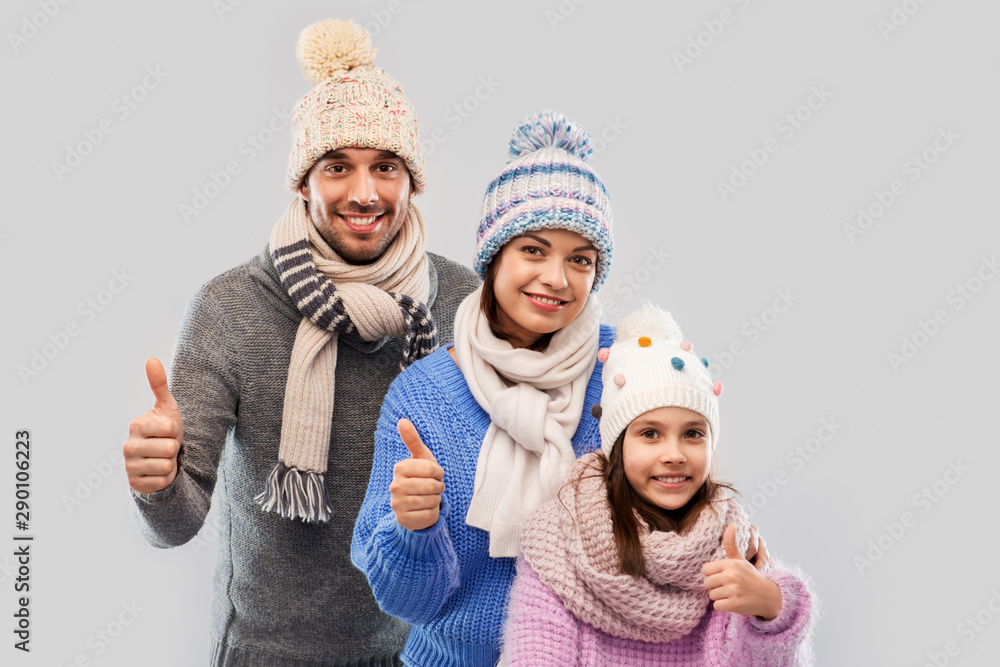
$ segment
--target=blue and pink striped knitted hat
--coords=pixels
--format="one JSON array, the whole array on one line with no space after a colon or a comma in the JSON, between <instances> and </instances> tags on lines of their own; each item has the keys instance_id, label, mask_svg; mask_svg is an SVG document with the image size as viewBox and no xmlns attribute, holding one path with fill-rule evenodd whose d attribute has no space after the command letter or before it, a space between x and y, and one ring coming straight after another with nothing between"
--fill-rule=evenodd
<instances>
[{"instance_id":1,"label":"blue and pink striped knitted hat","mask_svg":"<svg viewBox=\"0 0 1000 667\"><path fill-rule=\"evenodd\" d=\"M484 199L482 219L477 231L477 244L474 268L483 279L490 262L508 241L526 232L544 229L566 229L580 234L590 240L599 251L592 293L596 292L603 283L609 271L613 254L612 215L609 195L603 183L587 163L592 151L590 135L572 120L553 111L543 111L528 118L515 129L509 148L511 158L506 166L489 185Z\"/></svg>"}]
</instances>

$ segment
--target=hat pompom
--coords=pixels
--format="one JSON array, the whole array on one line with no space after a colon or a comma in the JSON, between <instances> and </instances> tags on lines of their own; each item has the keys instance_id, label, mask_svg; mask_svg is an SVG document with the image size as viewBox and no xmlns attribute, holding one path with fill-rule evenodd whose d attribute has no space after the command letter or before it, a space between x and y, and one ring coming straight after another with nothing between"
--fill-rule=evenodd
<instances>
[{"instance_id":1,"label":"hat pompom","mask_svg":"<svg viewBox=\"0 0 1000 667\"><path fill-rule=\"evenodd\" d=\"M377 50L373 48L370 36L361 25L349 20L335 19L328 19L308 26L301 33L296 46L297 60L304 75L310 82L317 84L331 78L334 74L360 66L373 64Z\"/></svg>"},{"instance_id":2,"label":"hat pompom","mask_svg":"<svg viewBox=\"0 0 1000 667\"><path fill-rule=\"evenodd\" d=\"M515 131L509 145L510 161L547 147L556 147L564 150L586 162L593 151L590 134L576 123L562 114L547 110L528 117Z\"/></svg>"},{"instance_id":3,"label":"hat pompom","mask_svg":"<svg viewBox=\"0 0 1000 667\"><path fill-rule=\"evenodd\" d=\"M652 337L665 340L682 341L684 337L679 327L670 313L646 302L637 310L627 315L618 323L616 333L616 341L620 341L645 337Z\"/></svg>"}]
</instances>

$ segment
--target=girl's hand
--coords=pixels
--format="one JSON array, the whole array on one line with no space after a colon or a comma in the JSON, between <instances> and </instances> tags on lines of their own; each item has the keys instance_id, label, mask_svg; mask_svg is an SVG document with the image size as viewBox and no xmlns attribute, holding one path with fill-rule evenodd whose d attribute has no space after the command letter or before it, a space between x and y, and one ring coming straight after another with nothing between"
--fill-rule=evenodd
<instances>
[{"instance_id":1,"label":"girl's hand","mask_svg":"<svg viewBox=\"0 0 1000 667\"><path fill-rule=\"evenodd\" d=\"M397 427L404 443L411 454L410 458L399 461L394 468L393 480L390 485L390 503L398 523L408 530L420 530L434 525L439 517L441 498L444 488L443 478L444 472L429 449L422 441L414 425L407 419L401 419Z\"/></svg>"},{"instance_id":2,"label":"girl's hand","mask_svg":"<svg viewBox=\"0 0 1000 667\"><path fill-rule=\"evenodd\" d=\"M726 528L723 540L727 556L725 560L715 561L705 564L702 569L705 579L705 587L708 589L716 611L758 616L764 620L773 620L781 610L781 595L779 587L772 581L768 579L738 551L735 541L736 527L731 525Z\"/></svg>"}]
</instances>

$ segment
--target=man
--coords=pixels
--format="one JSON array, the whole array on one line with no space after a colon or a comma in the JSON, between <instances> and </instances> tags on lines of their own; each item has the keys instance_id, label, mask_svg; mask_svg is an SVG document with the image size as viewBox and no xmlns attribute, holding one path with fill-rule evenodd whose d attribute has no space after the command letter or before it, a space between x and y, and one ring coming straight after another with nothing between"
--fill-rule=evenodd
<instances>
[{"instance_id":1,"label":"man","mask_svg":"<svg viewBox=\"0 0 1000 667\"><path fill-rule=\"evenodd\" d=\"M295 142L289 162L288 185L298 195L275 226L265 252L208 282L192 299L180 331L169 390L162 364L153 358L145 365L155 407L132 422L124 453L136 519L146 539L156 547L173 547L189 541L203 525L217 483L220 527L212 612L212 665L396 665L409 628L378 610L364 576L349 563L351 533L371 471L373 435L383 396L400 368L433 350L437 338L451 340L455 307L479 284L472 271L425 251L425 226L409 198L424 188L423 159L413 109L396 82L372 63L374 51L364 30L352 22L328 20L305 29L296 48L304 72L317 86L296 105L291 123Z\"/></svg>"}]
</instances>

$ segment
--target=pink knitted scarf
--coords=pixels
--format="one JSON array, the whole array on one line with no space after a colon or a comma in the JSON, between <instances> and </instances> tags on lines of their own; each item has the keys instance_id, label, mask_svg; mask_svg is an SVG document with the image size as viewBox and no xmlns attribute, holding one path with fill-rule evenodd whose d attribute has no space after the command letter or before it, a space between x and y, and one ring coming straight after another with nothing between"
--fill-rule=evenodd
<instances>
[{"instance_id":1,"label":"pink knitted scarf","mask_svg":"<svg viewBox=\"0 0 1000 667\"><path fill-rule=\"evenodd\" d=\"M640 535L645 561L646 576L636 579L620 571L606 489L602 478L596 471L598 453L590 453L578 461L559 497L543 506L527 523L521 540L524 556L542 581L578 619L608 634L625 639L657 643L668 642L692 632L708 609L710 601L701 570L705 563L726 558L722 538L726 525L735 524L737 528L737 547L745 554L749 538L749 525L742 507L721 490L709 508L703 511L692 528L684 535L673 532L652 532L641 522Z\"/></svg>"}]
</instances>

